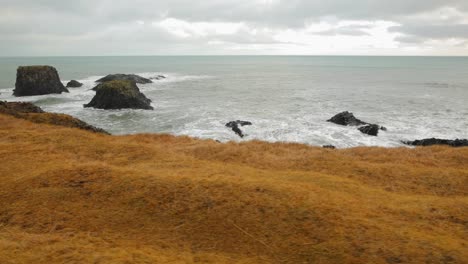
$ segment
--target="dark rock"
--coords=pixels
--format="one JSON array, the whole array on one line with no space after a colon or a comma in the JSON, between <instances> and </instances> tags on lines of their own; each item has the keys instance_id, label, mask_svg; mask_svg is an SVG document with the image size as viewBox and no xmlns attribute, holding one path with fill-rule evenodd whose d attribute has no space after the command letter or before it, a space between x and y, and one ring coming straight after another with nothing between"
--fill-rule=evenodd
<instances>
[{"instance_id":1,"label":"dark rock","mask_svg":"<svg viewBox=\"0 0 468 264\"><path fill-rule=\"evenodd\" d=\"M332 145L325 145L321 147L324 147L322 148L331 149L336 149L336 147Z\"/></svg>"},{"instance_id":2,"label":"dark rock","mask_svg":"<svg viewBox=\"0 0 468 264\"><path fill-rule=\"evenodd\" d=\"M143 109L152 110L151 104L151 100L146 97L143 93L141 93L135 82L126 80L120 80L114 81L105 82L97 86L97 92L95 96L90 102L83 107L90 107L102 109L121 109L125 108L138 109Z\"/></svg>"},{"instance_id":3,"label":"dark rock","mask_svg":"<svg viewBox=\"0 0 468 264\"><path fill-rule=\"evenodd\" d=\"M83 86L83 84L75 80L72 80L68 82L66 86L68 88L78 88Z\"/></svg>"},{"instance_id":4,"label":"dark rock","mask_svg":"<svg viewBox=\"0 0 468 264\"><path fill-rule=\"evenodd\" d=\"M355 126L365 125L369 124L358 119L351 113L347 111L346 111L336 115L327 121L330 122L340 125L347 126Z\"/></svg>"},{"instance_id":5,"label":"dark rock","mask_svg":"<svg viewBox=\"0 0 468 264\"><path fill-rule=\"evenodd\" d=\"M363 126L357 129L362 132L362 133L373 136L377 136L379 132L380 128L380 126L379 125L371 124L369 125Z\"/></svg>"},{"instance_id":6,"label":"dark rock","mask_svg":"<svg viewBox=\"0 0 468 264\"><path fill-rule=\"evenodd\" d=\"M330 122L340 125L347 126L362 126L358 128L360 132L373 136L377 136L379 132L379 130L386 131L387 131L387 128L377 125L368 123L356 118L351 112L346 111L336 115L327 121Z\"/></svg>"},{"instance_id":7,"label":"dark rock","mask_svg":"<svg viewBox=\"0 0 468 264\"><path fill-rule=\"evenodd\" d=\"M152 80L160 80L168 78L167 77L163 75L158 75L154 77L149 78Z\"/></svg>"},{"instance_id":8,"label":"dark rock","mask_svg":"<svg viewBox=\"0 0 468 264\"><path fill-rule=\"evenodd\" d=\"M149 79L133 74L110 74L96 81L97 83L101 83L110 81L121 80L125 80L132 81L139 84L146 84L151 83L153 82Z\"/></svg>"},{"instance_id":9,"label":"dark rock","mask_svg":"<svg viewBox=\"0 0 468 264\"><path fill-rule=\"evenodd\" d=\"M242 138L245 136L242 131L239 127L239 126L243 126L252 125L252 123L248 121L244 121L239 120L235 121L231 121L229 122L224 126L231 128L236 134Z\"/></svg>"},{"instance_id":10,"label":"dark rock","mask_svg":"<svg viewBox=\"0 0 468 264\"><path fill-rule=\"evenodd\" d=\"M31 103L27 102L4 102L0 101L0 113L9 115L32 122L37 123L47 124L81 129L97 133L106 134L110 134L102 129L95 127L69 115L44 112L41 108Z\"/></svg>"},{"instance_id":11,"label":"dark rock","mask_svg":"<svg viewBox=\"0 0 468 264\"><path fill-rule=\"evenodd\" d=\"M430 138L426 139L411 141L403 141L404 144L414 146L426 146L441 145L445 145L453 147L464 147L468 146L468 139L459 139L451 140L445 139Z\"/></svg>"},{"instance_id":12,"label":"dark rock","mask_svg":"<svg viewBox=\"0 0 468 264\"><path fill-rule=\"evenodd\" d=\"M232 121L227 123L226 126L226 127L230 127L231 128L237 126L243 126L252 125L252 123L248 121L244 121L238 120L236 121Z\"/></svg>"},{"instance_id":13,"label":"dark rock","mask_svg":"<svg viewBox=\"0 0 468 264\"><path fill-rule=\"evenodd\" d=\"M61 82L57 71L54 67L48 66L20 66L17 70L17 75L15 88L12 95L19 96L29 96L51 94L59 94L63 92L68 92L68 91Z\"/></svg>"}]
</instances>

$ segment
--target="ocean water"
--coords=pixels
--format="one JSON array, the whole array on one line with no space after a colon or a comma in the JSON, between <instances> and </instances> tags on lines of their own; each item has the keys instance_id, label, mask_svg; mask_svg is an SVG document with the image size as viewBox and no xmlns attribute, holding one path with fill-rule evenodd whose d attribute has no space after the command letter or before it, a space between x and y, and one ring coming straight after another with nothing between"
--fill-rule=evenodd
<instances>
[{"instance_id":1,"label":"ocean water","mask_svg":"<svg viewBox=\"0 0 468 264\"><path fill-rule=\"evenodd\" d=\"M395 147L402 146L401 141L431 137L453 138L468 138L468 57L377 57L299 56L172 56L148 57L68 57L0 58L0 100L33 102L47 111L69 114L115 134L154 133L166 133L227 141L241 141L257 139L274 142L295 142L317 145L331 144L341 148L360 146L376 146ZM88 103L95 94L91 89L95 86L94 80L111 73L133 73L148 77L163 74L167 79L139 86L143 93L153 101L154 111L138 110L103 110L83 108L83 104ZM83 88L71 88L69 94L37 96L16 98L11 95L15 82L16 68L21 65L51 65L57 68L63 83L74 78L84 83ZM345 127L326 122L330 117L345 110L353 112L360 119L387 127L388 131L374 137L363 134L353 127ZM242 128L247 135L243 140L224 126L226 122L239 119L251 121L254 125Z\"/></svg>"}]
</instances>

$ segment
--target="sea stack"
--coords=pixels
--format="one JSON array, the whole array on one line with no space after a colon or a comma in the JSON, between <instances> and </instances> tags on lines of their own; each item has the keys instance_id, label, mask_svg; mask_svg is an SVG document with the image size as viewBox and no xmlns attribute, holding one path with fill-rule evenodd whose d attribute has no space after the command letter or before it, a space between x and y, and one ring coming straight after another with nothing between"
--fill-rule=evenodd
<instances>
[{"instance_id":1,"label":"sea stack","mask_svg":"<svg viewBox=\"0 0 468 264\"><path fill-rule=\"evenodd\" d=\"M127 108L134 109L141 109L152 110L153 108L151 105L151 100L146 97L139 89L135 82L126 80L116 80L102 83L96 87L96 94L89 104L84 105L84 107L90 107L102 109L123 109Z\"/></svg>"},{"instance_id":2,"label":"sea stack","mask_svg":"<svg viewBox=\"0 0 468 264\"><path fill-rule=\"evenodd\" d=\"M51 94L60 94L63 92L68 92L67 88L61 83L57 70L53 67L49 66L20 66L17 70L17 77L15 87L13 94L15 96L29 96Z\"/></svg>"}]
</instances>

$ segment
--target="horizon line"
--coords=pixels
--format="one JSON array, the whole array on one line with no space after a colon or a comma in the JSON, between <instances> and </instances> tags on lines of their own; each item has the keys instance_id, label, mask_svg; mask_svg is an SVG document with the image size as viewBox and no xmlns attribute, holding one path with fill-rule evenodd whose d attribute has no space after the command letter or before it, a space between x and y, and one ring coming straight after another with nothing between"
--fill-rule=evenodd
<instances>
[{"instance_id":1,"label":"horizon line","mask_svg":"<svg viewBox=\"0 0 468 264\"><path fill-rule=\"evenodd\" d=\"M302 55L292 54L289 55L285 54L260 54L255 55L237 54L181 54L177 55L24 55L0 56L0 58L33 58L56 57L457 57L459 58L464 57L468 57L468 55L316 55L306 54Z\"/></svg>"}]
</instances>

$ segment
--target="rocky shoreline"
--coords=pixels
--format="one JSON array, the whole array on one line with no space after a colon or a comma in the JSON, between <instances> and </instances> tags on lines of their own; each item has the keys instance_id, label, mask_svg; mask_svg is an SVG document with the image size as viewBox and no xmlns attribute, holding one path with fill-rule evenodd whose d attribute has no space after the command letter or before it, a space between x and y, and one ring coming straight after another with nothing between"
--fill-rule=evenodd
<instances>
[{"instance_id":1,"label":"rocky shoreline","mask_svg":"<svg viewBox=\"0 0 468 264\"><path fill-rule=\"evenodd\" d=\"M146 97L139 89L137 84L145 84L152 83L152 80L161 80L168 77L160 75L148 79L134 74L110 74L95 81L98 85L92 89L97 93L89 103L83 106L102 109L140 109L151 110L155 109L151 105L152 100ZM68 82L65 88L61 81L57 71L54 67L48 66L20 66L17 71L17 78L15 86L14 95L18 97L27 96L53 94L68 92L67 88L77 88L82 86L83 84L75 80ZM41 109L31 104L25 103L11 103L1 102L0 107L0 113L4 113L27 119L24 115L37 114L48 114L52 116L55 121L50 121L51 123L64 124L69 127L72 122L74 127L76 127L101 133L108 133L103 130L96 128L85 123L78 119L69 116L63 115L61 119L57 118L57 114L44 113ZM383 126L366 122L355 117L354 114L348 111L344 111L325 121L342 126L355 127L362 133L371 136L377 137L380 132L386 132L387 128ZM463 147L468 146L468 139L448 139L428 138L410 141L401 139L401 143L410 146L423 146L444 145L454 147ZM241 127L246 126L253 126L253 122L237 120L228 122L225 126L230 129L241 138L248 136L242 131ZM332 149L336 147L332 145L326 145L322 147ZM45 123L50 122L44 120Z\"/></svg>"}]
</instances>

